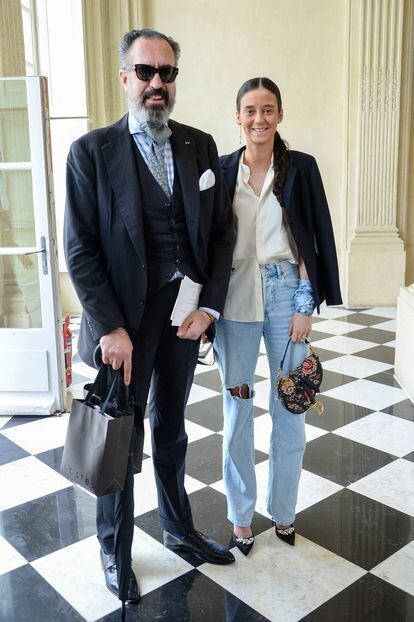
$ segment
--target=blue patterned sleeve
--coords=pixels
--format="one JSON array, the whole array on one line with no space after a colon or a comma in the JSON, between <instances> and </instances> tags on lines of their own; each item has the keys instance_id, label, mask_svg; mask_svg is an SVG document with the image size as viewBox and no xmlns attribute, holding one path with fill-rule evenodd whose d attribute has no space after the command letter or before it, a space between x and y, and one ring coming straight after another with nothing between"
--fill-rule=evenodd
<instances>
[{"instance_id":1,"label":"blue patterned sleeve","mask_svg":"<svg viewBox=\"0 0 414 622\"><path fill-rule=\"evenodd\" d=\"M312 287L310 281L306 279L300 279L299 285L294 294L294 303L296 312L311 316L316 306L316 302L313 293Z\"/></svg>"}]
</instances>

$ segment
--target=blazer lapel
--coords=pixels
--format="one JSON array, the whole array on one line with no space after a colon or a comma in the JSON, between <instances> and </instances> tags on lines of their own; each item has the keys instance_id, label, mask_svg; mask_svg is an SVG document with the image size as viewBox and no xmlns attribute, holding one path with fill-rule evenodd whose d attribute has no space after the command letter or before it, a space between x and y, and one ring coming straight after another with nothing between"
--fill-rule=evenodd
<instances>
[{"instance_id":1,"label":"blazer lapel","mask_svg":"<svg viewBox=\"0 0 414 622\"><path fill-rule=\"evenodd\" d=\"M128 129L127 114L116 126L112 126L108 131L108 142L101 148L110 181L115 197L134 247L141 260L145 263L145 246L143 234L143 223L141 199L134 156L132 149L134 149Z\"/></svg>"},{"instance_id":2,"label":"blazer lapel","mask_svg":"<svg viewBox=\"0 0 414 622\"><path fill-rule=\"evenodd\" d=\"M170 139L175 163L182 189L183 201L187 227L190 239L195 255L197 257L197 239L199 219L200 204L199 173L196 150L195 145L192 140L178 123L171 121L169 124L172 131L172 134Z\"/></svg>"},{"instance_id":3,"label":"blazer lapel","mask_svg":"<svg viewBox=\"0 0 414 622\"><path fill-rule=\"evenodd\" d=\"M236 187L239 164L240 157L241 153L245 150L246 146L244 146L238 150L227 156L222 156L220 159L220 163L227 188L228 189L231 201L233 201Z\"/></svg>"},{"instance_id":4,"label":"blazer lapel","mask_svg":"<svg viewBox=\"0 0 414 622\"><path fill-rule=\"evenodd\" d=\"M283 191L283 206L287 212L289 208L290 200L294 182L297 170L296 166L292 163L291 163L288 169L284 186Z\"/></svg>"}]
</instances>

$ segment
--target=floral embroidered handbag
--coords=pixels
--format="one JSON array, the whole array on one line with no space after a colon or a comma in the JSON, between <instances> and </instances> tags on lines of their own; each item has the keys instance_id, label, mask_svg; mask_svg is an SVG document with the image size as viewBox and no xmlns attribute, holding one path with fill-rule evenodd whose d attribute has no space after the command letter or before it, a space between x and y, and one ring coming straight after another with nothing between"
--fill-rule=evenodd
<instances>
[{"instance_id":1,"label":"floral embroidered handbag","mask_svg":"<svg viewBox=\"0 0 414 622\"><path fill-rule=\"evenodd\" d=\"M296 368L284 376L281 376L283 366L287 351L291 341L290 337L281 360L276 381L276 387L278 395L283 407L293 414L301 414L307 411L311 407L315 408L319 415L323 414L324 407L322 402L315 399L316 394L319 393L323 375L322 364L307 338L305 341L310 351L305 360Z\"/></svg>"}]
</instances>

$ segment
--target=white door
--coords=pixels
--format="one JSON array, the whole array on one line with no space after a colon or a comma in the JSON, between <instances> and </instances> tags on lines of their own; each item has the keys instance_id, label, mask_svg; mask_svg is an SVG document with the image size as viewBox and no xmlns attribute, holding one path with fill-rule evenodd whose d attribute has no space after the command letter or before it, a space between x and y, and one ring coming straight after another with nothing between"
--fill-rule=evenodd
<instances>
[{"instance_id":1,"label":"white door","mask_svg":"<svg viewBox=\"0 0 414 622\"><path fill-rule=\"evenodd\" d=\"M0 78L0 414L45 415L64 410L66 395L61 315L58 280L58 268L55 226L46 79L40 77Z\"/></svg>"}]
</instances>

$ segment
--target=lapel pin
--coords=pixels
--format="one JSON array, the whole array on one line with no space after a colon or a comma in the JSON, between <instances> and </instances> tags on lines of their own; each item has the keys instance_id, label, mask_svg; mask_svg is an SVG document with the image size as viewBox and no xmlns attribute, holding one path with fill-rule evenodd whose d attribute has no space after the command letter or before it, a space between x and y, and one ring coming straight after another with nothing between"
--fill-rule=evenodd
<instances>
[{"instance_id":1,"label":"lapel pin","mask_svg":"<svg viewBox=\"0 0 414 622\"><path fill-rule=\"evenodd\" d=\"M191 142L187 139L186 139L184 144L187 145L191 144L189 143Z\"/></svg>"}]
</instances>

